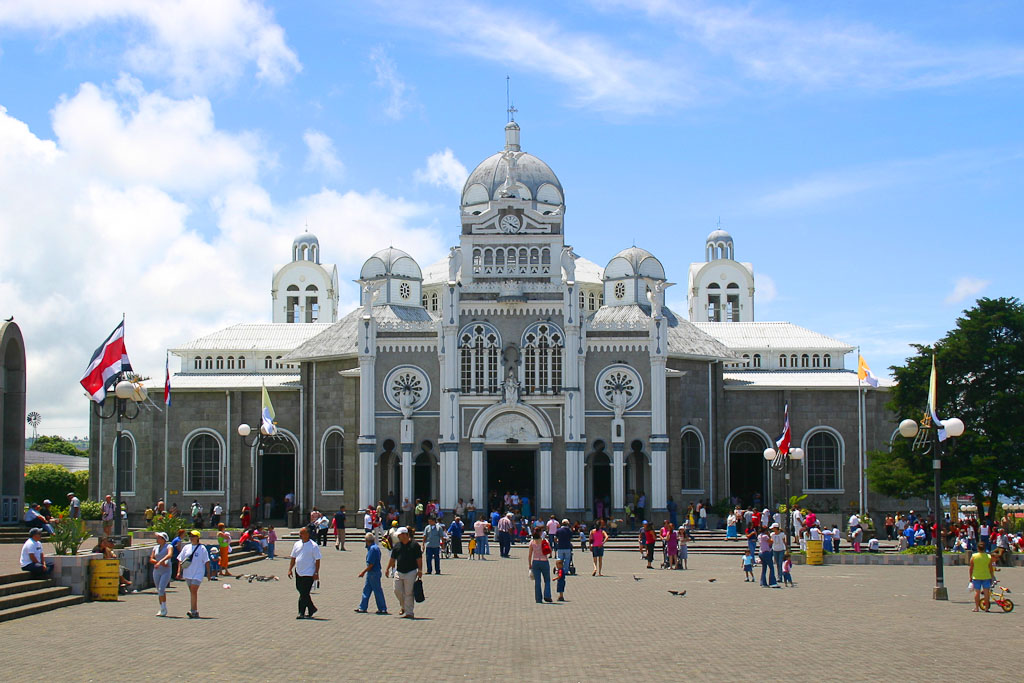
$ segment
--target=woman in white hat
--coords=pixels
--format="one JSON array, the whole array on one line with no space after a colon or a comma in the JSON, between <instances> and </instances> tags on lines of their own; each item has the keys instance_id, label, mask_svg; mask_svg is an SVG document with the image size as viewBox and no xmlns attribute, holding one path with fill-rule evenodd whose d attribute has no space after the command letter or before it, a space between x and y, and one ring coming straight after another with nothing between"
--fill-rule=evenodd
<instances>
[{"instance_id":1,"label":"woman in white hat","mask_svg":"<svg viewBox=\"0 0 1024 683\"><path fill-rule=\"evenodd\" d=\"M157 590L160 609L156 616L161 617L167 617L166 590L170 583L171 577L171 560L173 553L173 548L168 542L168 535L163 532L156 532L157 545L152 549L149 561L152 566L153 580Z\"/></svg>"}]
</instances>

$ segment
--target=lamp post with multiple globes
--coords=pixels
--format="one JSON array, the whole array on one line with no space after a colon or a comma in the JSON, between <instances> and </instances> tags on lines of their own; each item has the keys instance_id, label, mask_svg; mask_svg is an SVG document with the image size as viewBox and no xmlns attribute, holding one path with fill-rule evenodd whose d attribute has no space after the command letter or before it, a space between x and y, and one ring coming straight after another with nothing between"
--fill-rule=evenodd
<instances>
[{"instance_id":1,"label":"lamp post with multiple globes","mask_svg":"<svg viewBox=\"0 0 1024 683\"><path fill-rule=\"evenodd\" d=\"M114 499L115 506L114 531L118 545L123 545L123 523L121 510L122 496L121 452L124 420L134 420L139 414L139 404L147 400L148 392L143 383L129 381L123 376L115 385L115 400L110 403L109 412L103 403L93 403L94 412L100 420L116 418L116 439L114 453L114 478L115 482Z\"/></svg>"},{"instance_id":2,"label":"lamp post with multiple globes","mask_svg":"<svg viewBox=\"0 0 1024 683\"><path fill-rule=\"evenodd\" d=\"M940 496L942 441L940 440L939 427L945 429L947 438L961 437L965 429L963 421L958 418L952 418L942 421L939 426L934 425L930 415L926 414L919 422L912 419L906 419L899 423L899 432L903 437L914 440L912 444L913 449L926 455L931 455L934 474L934 499L935 529L934 540L936 549L935 558L936 584L933 590L933 600L948 600L948 593L944 583L942 552L942 510Z\"/></svg>"},{"instance_id":3,"label":"lamp post with multiple globes","mask_svg":"<svg viewBox=\"0 0 1024 683\"><path fill-rule=\"evenodd\" d=\"M784 527L786 539L786 549L788 553L790 545L790 527L792 512L789 508L790 504L790 487L791 475L790 471L791 461L801 461L804 456L804 451L800 448L792 448L786 453L779 453L772 447L764 449L763 456L773 470L784 472L784 497L786 512L784 516Z\"/></svg>"}]
</instances>

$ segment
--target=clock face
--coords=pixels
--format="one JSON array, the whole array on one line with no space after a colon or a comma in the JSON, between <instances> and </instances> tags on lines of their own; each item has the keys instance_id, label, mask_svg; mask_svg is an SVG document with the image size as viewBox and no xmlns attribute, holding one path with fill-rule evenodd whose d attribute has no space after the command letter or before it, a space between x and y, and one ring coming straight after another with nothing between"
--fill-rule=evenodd
<instances>
[{"instance_id":1,"label":"clock face","mask_svg":"<svg viewBox=\"0 0 1024 683\"><path fill-rule=\"evenodd\" d=\"M502 232L509 233L517 233L521 226L519 218L514 215L506 215L500 221L499 226Z\"/></svg>"}]
</instances>

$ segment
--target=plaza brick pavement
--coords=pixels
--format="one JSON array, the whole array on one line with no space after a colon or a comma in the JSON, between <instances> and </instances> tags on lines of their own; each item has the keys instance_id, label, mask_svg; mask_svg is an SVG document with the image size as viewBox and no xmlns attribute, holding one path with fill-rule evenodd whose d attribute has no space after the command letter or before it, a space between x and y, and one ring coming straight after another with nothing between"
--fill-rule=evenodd
<instances>
[{"instance_id":1,"label":"plaza brick pavement","mask_svg":"<svg viewBox=\"0 0 1024 683\"><path fill-rule=\"evenodd\" d=\"M1021 679L1007 668L1017 664L1013 651L1024 635L1024 604L1015 613L972 614L965 568L947 568L950 602L931 601L933 568L857 566L795 567L796 589L769 590L744 582L738 556L694 556L689 571L646 570L635 552L609 552L605 578L591 578L589 558L576 553L581 576L568 578L567 604L535 605L522 546L514 550L512 560L443 560L443 576L425 576L426 602L418 606L416 621L353 612L359 596L363 553L351 547L346 553L325 547L321 587L313 596L320 610L316 620L295 621L297 593L286 577L287 559L264 560L239 570L281 576L281 582L247 583L236 579L204 583L200 593L201 621L186 620L187 591L177 582L168 599L172 619L156 619L157 602L151 590L110 603L95 602L0 624L4 679L97 680L171 679L208 680L528 680L571 681L632 680L881 680L920 681L955 677L991 681ZM1007 569L999 573L1005 584L1024 592L1024 569ZM390 581L384 580L389 609L398 611ZM685 597L671 596L667 590L687 590ZM9 572L11 554L0 557Z\"/></svg>"}]
</instances>

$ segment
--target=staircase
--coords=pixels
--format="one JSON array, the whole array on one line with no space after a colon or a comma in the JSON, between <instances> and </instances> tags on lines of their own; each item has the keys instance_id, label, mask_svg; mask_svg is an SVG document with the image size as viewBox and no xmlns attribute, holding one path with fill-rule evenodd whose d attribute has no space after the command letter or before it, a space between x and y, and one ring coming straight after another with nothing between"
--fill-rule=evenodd
<instances>
[{"instance_id":1,"label":"staircase","mask_svg":"<svg viewBox=\"0 0 1024 683\"><path fill-rule=\"evenodd\" d=\"M689 532L692 539L688 545L688 554L709 554L742 555L746 553L747 545L745 538L741 536L734 540L726 538L725 530L694 530ZM628 528L619 530L618 536L609 538L605 545L606 551L619 551L638 552L638 538L639 530L629 531ZM365 533L361 528L346 528L346 547L362 548ZM291 543L299 539L298 529L282 529L278 540L279 545L286 542ZM895 553L898 547L896 543L882 540L880 544L880 551L884 553ZM845 538L841 543L841 551L852 551L852 546ZM497 554L497 543L492 533L491 538L492 554ZM463 535L463 551L468 552L468 535ZM334 544L334 535L332 530L328 537L329 546ZM660 540L655 550L660 556L661 546ZM520 542L512 546L521 548L526 546ZM574 549L579 550L578 540L574 545ZM793 538L792 545L797 548L797 542ZM863 543L862 548L866 550L867 544Z\"/></svg>"},{"instance_id":2,"label":"staircase","mask_svg":"<svg viewBox=\"0 0 1024 683\"><path fill-rule=\"evenodd\" d=\"M16 526L8 526L0 527L0 544L23 544L28 538L28 528L20 525ZM45 541L45 532L43 541Z\"/></svg>"},{"instance_id":3,"label":"staircase","mask_svg":"<svg viewBox=\"0 0 1024 683\"><path fill-rule=\"evenodd\" d=\"M58 587L53 579L33 579L26 571L15 574L0 575L0 622L6 621L85 602L84 596L71 594L71 587Z\"/></svg>"}]
</instances>

